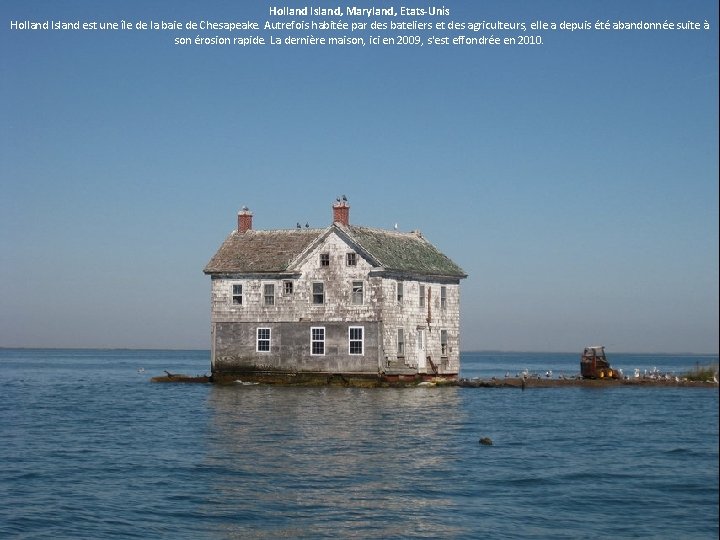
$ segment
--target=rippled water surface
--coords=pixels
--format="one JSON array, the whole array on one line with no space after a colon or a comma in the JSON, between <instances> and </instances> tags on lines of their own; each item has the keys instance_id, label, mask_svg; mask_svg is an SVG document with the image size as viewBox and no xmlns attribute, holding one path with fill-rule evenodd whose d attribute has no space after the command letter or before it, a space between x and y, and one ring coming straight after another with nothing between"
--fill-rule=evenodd
<instances>
[{"instance_id":1,"label":"rippled water surface","mask_svg":"<svg viewBox=\"0 0 720 540\"><path fill-rule=\"evenodd\" d=\"M366 389L150 384L149 377L167 370L195 374L207 371L207 351L96 351L0 350L0 538L276 538L280 537L397 538L639 538L718 538L718 388L615 388L481 389L459 388ZM529 368L573 371L578 359L539 354L519 356L464 355L464 375ZM626 357L629 368L656 364L690 368L698 361L693 357L645 357L646 365ZM478 445L480 437L491 437L494 446Z\"/></svg>"}]
</instances>

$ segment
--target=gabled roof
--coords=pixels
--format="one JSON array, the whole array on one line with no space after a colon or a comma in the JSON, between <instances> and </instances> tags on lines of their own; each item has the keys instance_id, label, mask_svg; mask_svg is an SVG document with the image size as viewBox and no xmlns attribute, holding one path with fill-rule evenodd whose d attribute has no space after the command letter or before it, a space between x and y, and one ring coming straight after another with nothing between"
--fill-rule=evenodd
<instances>
[{"instance_id":1,"label":"gabled roof","mask_svg":"<svg viewBox=\"0 0 720 540\"><path fill-rule=\"evenodd\" d=\"M286 230L249 230L243 233L234 230L223 243L204 269L205 274L220 273L271 273L287 271L290 263L294 259L326 231L323 229L290 229Z\"/></svg>"},{"instance_id":2,"label":"gabled roof","mask_svg":"<svg viewBox=\"0 0 720 540\"><path fill-rule=\"evenodd\" d=\"M204 269L206 274L223 273L273 273L290 271L318 244L334 231L369 260L373 265L385 271L407 274L457 278L467 277L463 270L418 233L408 233L354 226L346 226L336 223L325 229L249 230L244 233L232 232Z\"/></svg>"},{"instance_id":3,"label":"gabled roof","mask_svg":"<svg viewBox=\"0 0 720 540\"><path fill-rule=\"evenodd\" d=\"M343 230L347 230L352 240L377 261L384 270L393 272L459 278L464 278L468 275L456 264L422 236L419 232L407 233L396 231L355 226L350 225L346 227L337 227Z\"/></svg>"}]
</instances>

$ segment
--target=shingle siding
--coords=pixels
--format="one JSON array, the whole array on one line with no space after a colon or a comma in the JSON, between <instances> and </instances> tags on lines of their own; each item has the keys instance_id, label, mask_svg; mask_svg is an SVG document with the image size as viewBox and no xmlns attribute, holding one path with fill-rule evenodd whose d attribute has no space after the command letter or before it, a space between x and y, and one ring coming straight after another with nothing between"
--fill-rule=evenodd
<instances>
[{"instance_id":1,"label":"shingle siding","mask_svg":"<svg viewBox=\"0 0 720 540\"><path fill-rule=\"evenodd\" d=\"M215 324L214 371L269 371L347 373L377 373L378 359L377 354L380 338L379 323L360 323L363 329L364 347L363 354L349 354L348 331L350 326L359 326L355 323L331 322L275 322L259 324L255 322L221 322ZM322 327L325 331L325 355L311 355L311 331L312 327ZM271 352L256 352L256 331L257 327L266 327L271 329Z\"/></svg>"},{"instance_id":2,"label":"shingle siding","mask_svg":"<svg viewBox=\"0 0 720 540\"><path fill-rule=\"evenodd\" d=\"M305 229L234 232L226 239L204 270L211 278L212 368L214 373L260 371L382 374L399 371L456 375L459 371L459 281L466 276L462 269L417 233L402 233L335 223L326 229ZM312 355L311 328L324 328L324 355ZM257 328L269 328L270 351L258 351ZM362 343L353 343L355 352L362 344L362 354L350 354L350 327L361 327ZM405 355L397 355L397 335L399 327L404 331ZM313 286L322 282L323 304L314 303ZM242 285L242 303L233 303L233 285ZM447 331L448 349L442 355L440 337L443 330ZM402 283L404 292L402 305L397 302L397 283ZM447 304L442 308L440 290L445 287ZM419 301L420 286L425 286L424 305ZM418 347L418 336L422 336L422 353Z\"/></svg>"},{"instance_id":3,"label":"shingle siding","mask_svg":"<svg viewBox=\"0 0 720 540\"><path fill-rule=\"evenodd\" d=\"M402 280L404 292L402 304L397 302L396 291L398 280L385 279L383 285L387 300L384 304L383 315L384 331L383 338L385 361L391 365L402 364L408 366L416 366L429 356L432 362L436 364L444 363L443 372L459 372L459 284L451 284L428 281L414 281ZM399 359L397 348L397 328L404 328L405 352ZM418 357L417 338L419 330L424 330L426 345L423 358ZM448 330L448 354L442 355L440 347L440 330ZM446 306L443 310L440 305L440 288L446 287ZM425 285L425 305L420 307L419 296L420 285ZM428 305L428 294L431 300ZM428 323L428 312L431 318Z\"/></svg>"}]
</instances>

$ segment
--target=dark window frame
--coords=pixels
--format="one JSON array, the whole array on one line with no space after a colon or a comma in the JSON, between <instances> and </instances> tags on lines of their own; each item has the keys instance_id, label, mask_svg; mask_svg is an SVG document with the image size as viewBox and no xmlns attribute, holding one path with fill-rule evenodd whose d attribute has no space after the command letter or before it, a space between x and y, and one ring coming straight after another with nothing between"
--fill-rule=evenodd
<instances>
[{"instance_id":1,"label":"dark window frame","mask_svg":"<svg viewBox=\"0 0 720 540\"><path fill-rule=\"evenodd\" d=\"M263 283L263 304L267 306L275 306L275 284L267 283ZM271 294L267 293L271 290Z\"/></svg>"},{"instance_id":2,"label":"dark window frame","mask_svg":"<svg viewBox=\"0 0 720 540\"><path fill-rule=\"evenodd\" d=\"M364 305L364 281L353 281L351 287L351 303L354 305Z\"/></svg>"},{"instance_id":3,"label":"dark window frame","mask_svg":"<svg viewBox=\"0 0 720 540\"><path fill-rule=\"evenodd\" d=\"M325 297L324 282L312 282L312 294L311 299L313 305L321 305L325 304ZM320 290L318 293L316 290L316 286L320 286Z\"/></svg>"},{"instance_id":4,"label":"dark window frame","mask_svg":"<svg viewBox=\"0 0 720 540\"><path fill-rule=\"evenodd\" d=\"M232 305L236 305L243 306L243 294L244 296L243 287L243 283L231 283L231 301ZM239 293L238 293L236 288L239 288Z\"/></svg>"}]
</instances>

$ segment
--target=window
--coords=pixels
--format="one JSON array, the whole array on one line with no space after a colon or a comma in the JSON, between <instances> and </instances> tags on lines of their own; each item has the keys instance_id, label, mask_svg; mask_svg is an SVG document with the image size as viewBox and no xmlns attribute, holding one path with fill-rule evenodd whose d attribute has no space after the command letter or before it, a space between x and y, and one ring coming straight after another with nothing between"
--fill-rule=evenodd
<instances>
[{"instance_id":1,"label":"window","mask_svg":"<svg viewBox=\"0 0 720 540\"><path fill-rule=\"evenodd\" d=\"M364 338L363 340L364 327L349 327L349 354L354 355L363 355L364 346Z\"/></svg>"},{"instance_id":2,"label":"window","mask_svg":"<svg viewBox=\"0 0 720 540\"><path fill-rule=\"evenodd\" d=\"M321 282L314 282L312 285L312 300L313 304L324 304L324 284Z\"/></svg>"},{"instance_id":3,"label":"window","mask_svg":"<svg viewBox=\"0 0 720 540\"><path fill-rule=\"evenodd\" d=\"M448 353L448 335L447 330L441 330L440 334L441 350L441 356L446 356Z\"/></svg>"},{"instance_id":4,"label":"window","mask_svg":"<svg viewBox=\"0 0 720 540\"><path fill-rule=\"evenodd\" d=\"M232 284L232 304L239 305L243 304L243 284Z\"/></svg>"},{"instance_id":5,"label":"window","mask_svg":"<svg viewBox=\"0 0 720 540\"><path fill-rule=\"evenodd\" d=\"M352 281L352 304L357 305L363 305L363 281Z\"/></svg>"},{"instance_id":6,"label":"window","mask_svg":"<svg viewBox=\"0 0 720 540\"><path fill-rule=\"evenodd\" d=\"M257 339L256 352L270 352L271 332L271 328L257 328Z\"/></svg>"},{"instance_id":7,"label":"window","mask_svg":"<svg viewBox=\"0 0 720 540\"><path fill-rule=\"evenodd\" d=\"M444 309L447 307L446 288L445 286L441 286L440 295L440 304L442 309Z\"/></svg>"},{"instance_id":8,"label":"window","mask_svg":"<svg viewBox=\"0 0 720 540\"><path fill-rule=\"evenodd\" d=\"M397 356L404 356L405 350L404 329L400 328L397 331Z\"/></svg>"},{"instance_id":9,"label":"window","mask_svg":"<svg viewBox=\"0 0 720 540\"><path fill-rule=\"evenodd\" d=\"M320 266L323 267L329 267L330 263L330 257L328 253L324 253L320 254Z\"/></svg>"},{"instance_id":10,"label":"window","mask_svg":"<svg viewBox=\"0 0 720 540\"><path fill-rule=\"evenodd\" d=\"M293 282L291 281L284 281L283 288L284 286L284 294L288 295L292 295L294 287L293 286Z\"/></svg>"},{"instance_id":11,"label":"window","mask_svg":"<svg viewBox=\"0 0 720 540\"><path fill-rule=\"evenodd\" d=\"M346 258L346 262L347 266L356 266L357 264L357 260L356 253L347 253Z\"/></svg>"},{"instance_id":12,"label":"window","mask_svg":"<svg viewBox=\"0 0 720 540\"><path fill-rule=\"evenodd\" d=\"M275 305L275 288L274 284L264 284L264 301L265 305Z\"/></svg>"},{"instance_id":13,"label":"window","mask_svg":"<svg viewBox=\"0 0 720 540\"><path fill-rule=\"evenodd\" d=\"M425 304L425 286L420 284L419 289L419 306L424 308Z\"/></svg>"},{"instance_id":14,"label":"window","mask_svg":"<svg viewBox=\"0 0 720 540\"><path fill-rule=\"evenodd\" d=\"M325 327L311 327L311 355L325 355Z\"/></svg>"},{"instance_id":15,"label":"window","mask_svg":"<svg viewBox=\"0 0 720 540\"><path fill-rule=\"evenodd\" d=\"M397 302L400 304L404 303L403 302L403 283L401 282L397 282L396 288L397 296Z\"/></svg>"}]
</instances>

